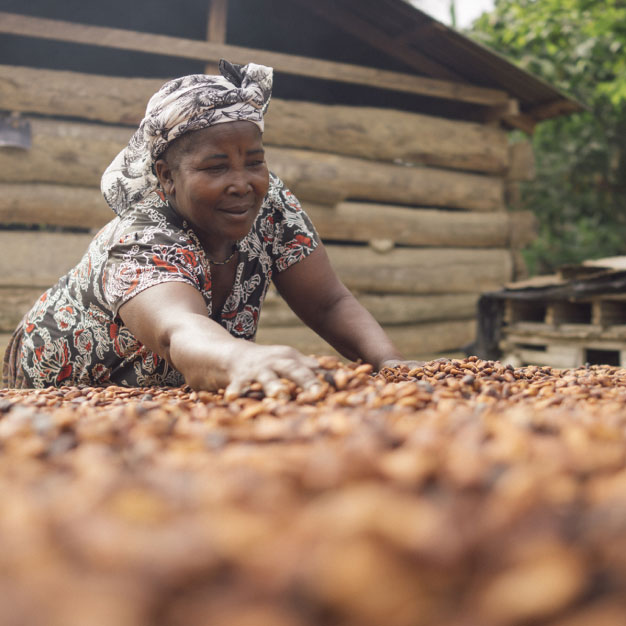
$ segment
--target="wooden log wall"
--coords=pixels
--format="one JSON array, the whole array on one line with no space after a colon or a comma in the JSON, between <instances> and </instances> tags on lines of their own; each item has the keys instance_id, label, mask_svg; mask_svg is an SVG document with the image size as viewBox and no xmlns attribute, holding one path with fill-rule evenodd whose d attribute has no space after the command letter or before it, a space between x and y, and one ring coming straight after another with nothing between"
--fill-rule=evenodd
<instances>
[{"instance_id":1,"label":"wooden log wall","mask_svg":"<svg viewBox=\"0 0 626 626\"><path fill-rule=\"evenodd\" d=\"M496 126L379 109L272 100L266 123L265 141L269 166L296 193L314 222L342 279L411 358L457 351L474 339L475 304L479 293L498 288L514 278L518 250L534 236L534 220L529 212L506 210L509 171L519 180L529 156L523 148L510 149L505 132ZM80 259L94 231L114 216L98 191L101 173L129 138L143 114L147 100L164 81L116 78L0 65L0 111L18 113L32 125L31 149L0 148L0 229L0 251L0 350L24 312L42 291ZM274 292L269 295L262 316L259 341L288 343L308 352L327 352L330 348L303 325ZM32 230L33 225L52 226L56 232Z\"/></svg>"}]
</instances>

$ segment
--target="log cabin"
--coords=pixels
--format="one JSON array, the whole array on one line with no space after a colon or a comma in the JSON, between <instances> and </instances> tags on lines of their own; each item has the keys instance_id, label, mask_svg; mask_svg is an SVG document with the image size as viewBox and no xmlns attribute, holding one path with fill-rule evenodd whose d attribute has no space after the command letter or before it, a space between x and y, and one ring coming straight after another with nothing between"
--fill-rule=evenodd
<instances>
[{"instance_id":1,"label":"log cabin","mask_svg":"<svg viewBox=\"0 0 626 626\"><path fill-rule=\"evenodd\" d=\"M98 191L101 173L127 141L143 115L148 98L170 77L216 70L218 59L266 64L275 68L275 85L264 137L270 168L287 183L312 218L341 277L409 357L423 358L456 353L474 339L477 296L524 275L519 250L533 238L534 218L516 202L516 184L533 176L532 152L528 142L509 142L511 128L530 133L540 121L581 109L579 103L402 0L180 0L174 5L163 0L110 1L105 3L5 0L0 17L0 110L4 128L18 130L22 140L0 139L0 350L34 299L80 258L94 232L114 216ZM325 353L331 349L297 319L275 293L268 294L257 340L290 344L308 353Z\"/></svg>"}]
</instances>

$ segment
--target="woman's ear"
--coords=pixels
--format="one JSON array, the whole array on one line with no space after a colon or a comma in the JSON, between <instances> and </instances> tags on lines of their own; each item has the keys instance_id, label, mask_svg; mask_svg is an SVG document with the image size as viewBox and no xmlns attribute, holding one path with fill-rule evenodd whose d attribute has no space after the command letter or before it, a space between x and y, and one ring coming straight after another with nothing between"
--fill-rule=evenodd
<instances>
[{"instance_id":1,"label":"woman's ear","mask_svg":"<svg viewBox=\"0 0 626 626\"><path fill-rule=\"evenodd\" d=\"M175 190L174 181L172 175L172 169L165 159L161 158L154 163L155 172L161 186L166 194L170 196L174 195Z\"/></svg>"}]
</instances>

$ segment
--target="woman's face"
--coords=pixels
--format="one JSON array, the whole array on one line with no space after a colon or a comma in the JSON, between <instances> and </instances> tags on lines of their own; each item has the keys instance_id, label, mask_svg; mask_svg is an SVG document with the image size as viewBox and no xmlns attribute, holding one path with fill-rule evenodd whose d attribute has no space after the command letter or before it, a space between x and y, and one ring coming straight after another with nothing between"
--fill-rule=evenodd
<instances>
[{"instance_id":1,"label":"woman's face","mask_svg":"<svg viewBox=\"0 0 626 626\"><path fill-rule=\"evenodd\" d=\"M190 223L209 252L218 254L231 248L233 242L245 237L250 230L258 213L269 186L269 174L265 161L260 129L254 124L244 120L219 124L189 134L180 145L173 144L155 164L156 173L167 196L178 213Z\"/></svg>"}]
</instances>

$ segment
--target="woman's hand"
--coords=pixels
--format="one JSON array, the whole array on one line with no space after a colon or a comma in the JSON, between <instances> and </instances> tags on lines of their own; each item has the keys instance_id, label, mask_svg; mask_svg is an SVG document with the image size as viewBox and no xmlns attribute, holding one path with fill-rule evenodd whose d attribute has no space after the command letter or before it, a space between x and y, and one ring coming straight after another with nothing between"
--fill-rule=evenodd
<instances>
[{"instance_id":1,"label":"woman's hand","mask_svg":"<svg viewBox=\"0 0 626 626\"><path fill-rule=\"evenodd\" d=\"M291 380L303 389L313 390L319 383L314 370L319 367L317 360L304 355L298 351L288 346L274 345L268 346L245 342L249 345L242 345L231 356L228 372L229 381L225 391L225 399L228 400L244 394L253 382L259 382L266 396L273 397L279 396L287 392L286 386L281 379Z\"/></svg>"}]
</instances>

